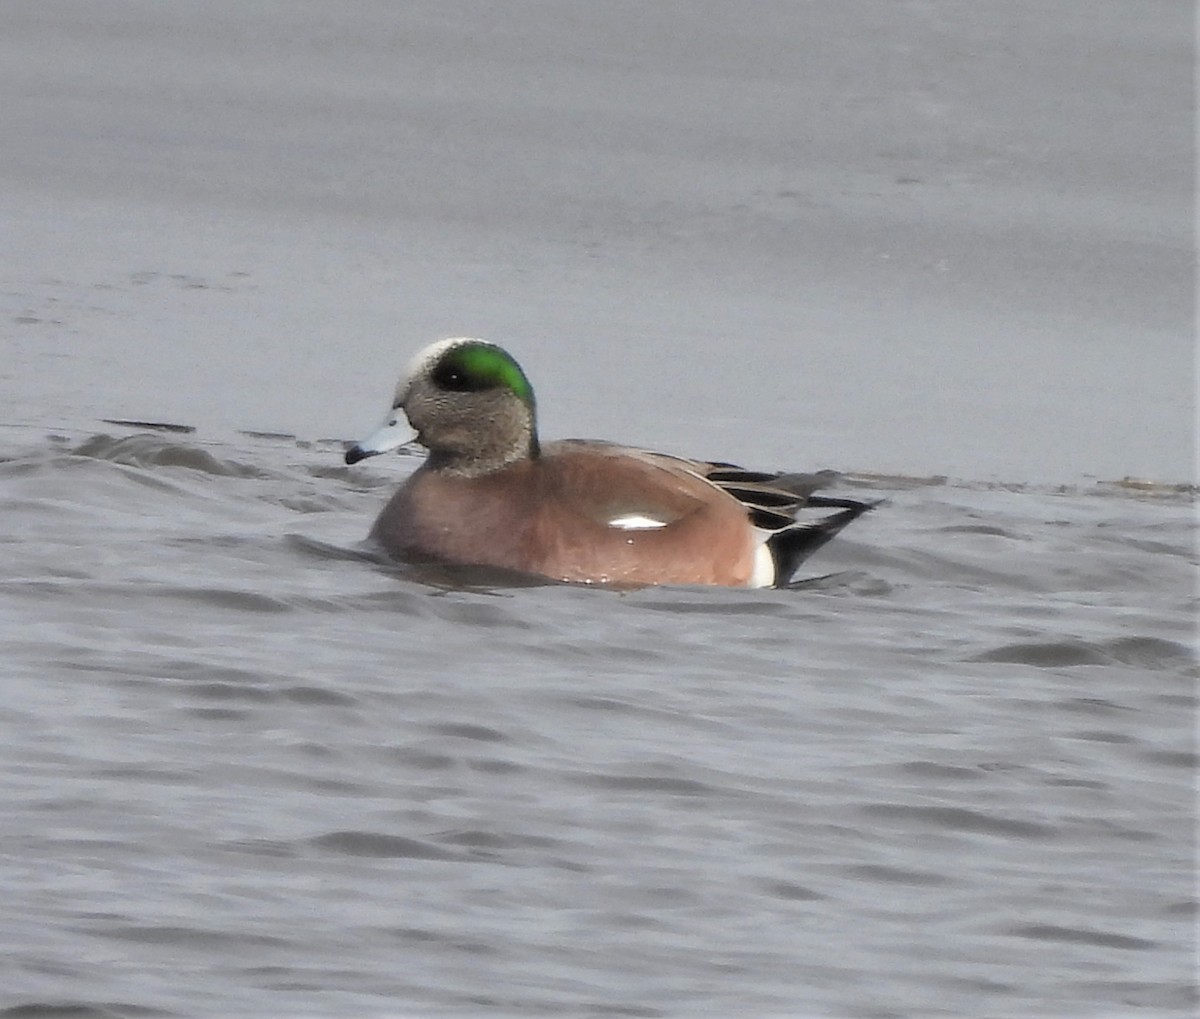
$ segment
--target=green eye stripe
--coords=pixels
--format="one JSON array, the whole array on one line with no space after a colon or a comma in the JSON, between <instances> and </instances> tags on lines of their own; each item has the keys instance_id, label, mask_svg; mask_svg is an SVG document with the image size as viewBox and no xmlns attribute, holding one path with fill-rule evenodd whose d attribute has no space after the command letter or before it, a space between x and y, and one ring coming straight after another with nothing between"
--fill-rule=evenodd
<instances>
[{"instance_id":1,"label":"green eye stripe","mask_svg":"<svg viewBox=\"0 0 1200 1019\"><path fill-rule=\"evenodd\" d=\"M452 353L452 359L465 373L474 378L500 384L511 390L525 403L532 406L534 399L532 387L520 367L513 358L504 351L496 347L473 344L456 348Z\"/></svg>"}]
</instances>

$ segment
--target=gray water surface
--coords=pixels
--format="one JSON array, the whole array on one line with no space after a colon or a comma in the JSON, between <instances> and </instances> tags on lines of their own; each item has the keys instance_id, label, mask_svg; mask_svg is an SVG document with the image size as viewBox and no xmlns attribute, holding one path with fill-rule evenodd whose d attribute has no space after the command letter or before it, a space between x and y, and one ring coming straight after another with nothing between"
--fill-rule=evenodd
<instances>
[{"instance_id":1,"label":"gray water surface","mask_svg":"<svg viewBox=\"0 0 1200 1019\"><path fill-rule=\"evenodd\" d=\"M1194 1010L1195 522L1190 496L1103 486L1059 493L849 479L852 491L891 499L807 564L825 579L802 591L453 586L371 557L360 540L406 459L346 469L333 446L247 438L239 446L116 430L111 434L26 442L0 462L0 501L11 535L0 563L0 616L6 637L0 801L3 805L0 1015L138 1016L331 1015L1189 1016Z\"/></svg>"}]
</instances>

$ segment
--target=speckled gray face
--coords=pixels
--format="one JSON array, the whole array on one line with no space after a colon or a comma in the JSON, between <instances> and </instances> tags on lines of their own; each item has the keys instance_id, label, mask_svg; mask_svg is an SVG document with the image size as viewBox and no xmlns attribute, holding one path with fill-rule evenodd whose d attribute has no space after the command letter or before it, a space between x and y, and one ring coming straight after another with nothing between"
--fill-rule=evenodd
<instances>
[{"instance_id":1,"label":"speckled gray face","mask_svg":"<svg viewBox=\"0 0 1200 1019\"><path fill-rule=\"evenodd\" d=\"M436 342L418 353L397 386L391 412L378 429L346 451L345 458L348 464L394 449L415 438L434 449L440 436L454 446L462 445L460 433L475 432L474 440L465 443L482 456L511 458L510 454L497 453L491 446L519 444L522 455L537 450L534 429L535 402L532 387L518 363L500 347L474 338L457 338ZM491 426L480 431L480 423Z\"/></svg>"}]
</instances>

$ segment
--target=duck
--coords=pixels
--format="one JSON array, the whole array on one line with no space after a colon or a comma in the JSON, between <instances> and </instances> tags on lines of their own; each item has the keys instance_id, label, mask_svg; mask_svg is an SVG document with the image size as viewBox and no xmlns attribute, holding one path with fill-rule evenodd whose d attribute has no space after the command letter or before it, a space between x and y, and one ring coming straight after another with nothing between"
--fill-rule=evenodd
<instances>
[{"instance_id":1,"label":"duck","mask_svg":"<svg viewBox=\"0 0 1200 1019\"><path fill-rule=\"evenodd\" d=\"M839 477L830 470L811 474L753 471L725 462L695 460L600 440L572 439L542 442L538 434L535 391L517 360L501 346L478 338L458 337L434 342L417 353L397 384L390 412L378 430L344 450L348 466L415 441L428 451L424 463L403 482L378 515L368 536L390 556L409 561L492 568L574 584L631 587L659 585L711 585L759 588L788 586L801 562L877 503L814 495ZM835 510L815 519L800 519L801 510Z\"/></svg>"}]
</instances>

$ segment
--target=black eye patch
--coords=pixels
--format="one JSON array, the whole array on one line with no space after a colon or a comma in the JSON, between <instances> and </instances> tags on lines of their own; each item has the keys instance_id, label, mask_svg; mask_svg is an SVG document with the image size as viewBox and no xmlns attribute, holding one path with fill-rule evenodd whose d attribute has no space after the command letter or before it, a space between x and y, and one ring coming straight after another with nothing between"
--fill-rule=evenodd
<instances>
[{"instance_id":1,"label":"black eye patch","mask_svg":"<svg viewBox=\"0 0 1200 1019\"><path fill-rule=\"evenodd\" d=\"M434 384L444 390L462 392L474 392L496 387L500 383L497 379L471 370L448 359L438 364L430 375Z\"/></svg>"}]
</instances>

